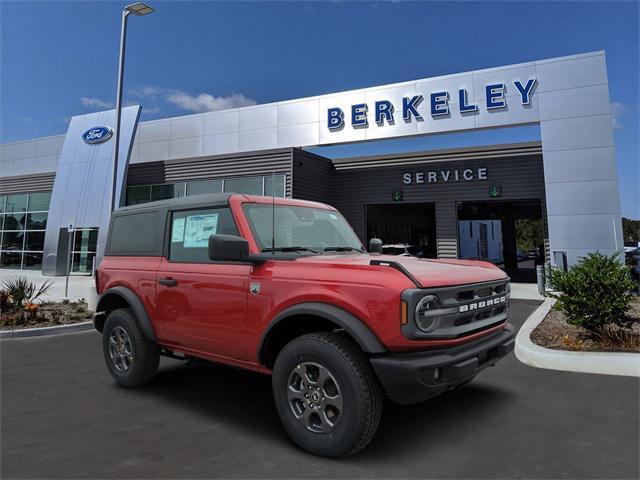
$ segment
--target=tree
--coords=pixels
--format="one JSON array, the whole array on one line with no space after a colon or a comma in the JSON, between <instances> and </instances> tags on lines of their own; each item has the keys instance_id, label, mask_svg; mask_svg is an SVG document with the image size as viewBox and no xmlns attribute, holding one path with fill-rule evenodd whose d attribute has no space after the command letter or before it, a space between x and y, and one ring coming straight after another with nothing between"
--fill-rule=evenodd
<instances>
[{"instance_id":1,"label":"tree","mask_svg":"<svg viewBox=\"0 0 640 480\"><path fill-rule=\"evenodd\" d=\"M623 217L622 222L623 235L624 243L630 243L637 244L640 240L640 220L634 220Z\"/></svg>"}]
</instances>

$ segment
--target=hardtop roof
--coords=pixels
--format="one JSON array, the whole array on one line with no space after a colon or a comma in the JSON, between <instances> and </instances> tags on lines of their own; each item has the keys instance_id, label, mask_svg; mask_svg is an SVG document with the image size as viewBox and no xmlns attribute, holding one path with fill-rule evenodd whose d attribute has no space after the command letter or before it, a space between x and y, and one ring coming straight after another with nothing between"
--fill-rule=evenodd
<instances>
[{"instance_id":1,"label":"hardtop roof","mask_svg":"<svg viewBox=\"0 0 640 480\"><path fill-rule=\"evenodd\" d=\"M132 211L162 208L174 209L179 208L186 208L203 205L215 207L218 206L224 206L229 204L229 199L234 193L228 192L226 193L209 193L179 197L170 199L160 200L122 207L116 210L115 214L132 212Z\"/></svg>"}]
</instances>

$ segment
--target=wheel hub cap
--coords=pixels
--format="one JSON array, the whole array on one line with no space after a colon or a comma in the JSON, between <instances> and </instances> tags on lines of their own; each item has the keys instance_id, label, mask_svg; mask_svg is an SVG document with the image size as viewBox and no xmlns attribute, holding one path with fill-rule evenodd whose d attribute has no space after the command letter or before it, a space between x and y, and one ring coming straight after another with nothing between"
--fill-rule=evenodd
<instances>
[{"instance_id":1,"label":"wheel hub cap","mask_svg":"<svg viewBox=\"0 0 640 480\"><path fill-rule=\"evenodd\" d=\"M130 369L133 362L133 355L131 339L125 329L120 326L116 326L111 331L109 338L109 352L112 363L117 372L125 373Z\"/></svg>"},{"instance_id":2,"label":"wheel hub cap","mask_svg":"<svg viewBox=\"0 0 640 480\"><path fill-rule=\"evenodd\" d=\"M304 362L297 365L292 371L289 376L287 388L287 396L290 408L295 418L309 430L318 433L327 433L334 429L340 420L343 410L343 401L340 388L334 376L326 367L314 362Z\"/></svg>"}]
</instances>

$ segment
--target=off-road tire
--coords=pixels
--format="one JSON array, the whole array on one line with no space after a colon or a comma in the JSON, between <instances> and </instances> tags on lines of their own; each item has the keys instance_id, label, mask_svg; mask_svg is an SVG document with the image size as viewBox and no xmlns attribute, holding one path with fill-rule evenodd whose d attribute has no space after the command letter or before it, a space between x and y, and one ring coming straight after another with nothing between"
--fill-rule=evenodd
<instances>
[{"instance_id":1,"label":"off-road tire","mask_svg":"<svg viewBox=\"0 0 640 480\"><path fill-rule=\"evenodd\" d=\"M272 382L273 393L276 406L283 427L295 443L309 452L326 457L338 457L352 455L366 446L372 439L378 427L383 407L383 391L366 357L357 344L343 334L323 332L302 335L293 340L282 349L277 358L273 369ZM342 397L342 413L331 432L313 432L304 423L296 417L287 394L292 373L297 366L306 363L323 365L337 381Z\"/></svg>"},{"instance_id":2,"label":"off-road tire","mask_svg":"<svg viewBox=\"0 0 640 480\"><path fill-rule=\"evenodd\" d=\"M129 308L120 308L109 313L103 328L103 353L108 370L119 385L126 387L138 387L149 383L157 373L159 365L160 350L157 344L146 339L136 321L133 311ZM120 371L111 357L110 348L110 337L118 327L123 329L128 336L131 348L132 358L129 368L125 371Z\"/></svg>"}]
</instances>

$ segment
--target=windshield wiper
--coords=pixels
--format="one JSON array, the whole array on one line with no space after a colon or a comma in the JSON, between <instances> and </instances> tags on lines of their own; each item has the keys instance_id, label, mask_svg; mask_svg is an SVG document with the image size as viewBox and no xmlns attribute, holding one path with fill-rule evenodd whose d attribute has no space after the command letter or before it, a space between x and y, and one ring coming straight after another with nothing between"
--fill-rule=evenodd
<instances>
[{"instance_id":1,"label":"windshield wiper","mask_svg":"<svg viewBox=\"0 0 640 480\"><path fill-rule=\"evenodd\" d=\"M351 251L364 252L362 251L364 250L353 247L347 246L337 246L333 247L328 247L324 248L324 251L334 251L338 252Z\"/></svg>"},{"instance_id":2,"label":"windshield wiper","mask_svg":"<svg viewBox=\"0 0 640 480\"><path fill-rule=\"evenodd\" d=\"M299 246L284 246L286 247L264 248L263 247L262 252L287 252L308 251L314 253L319 253L318 251L311 249L307 247Z\"/></svg>"}]
</instances>

